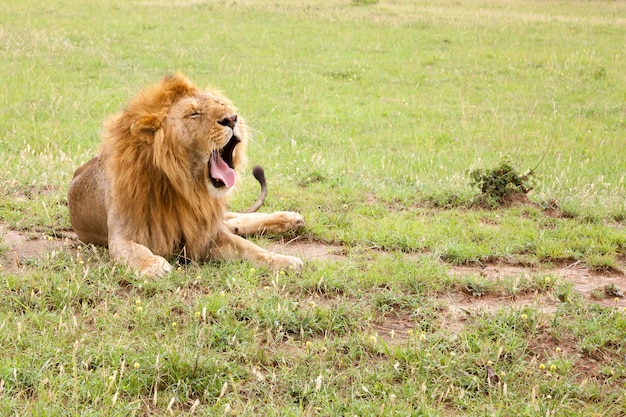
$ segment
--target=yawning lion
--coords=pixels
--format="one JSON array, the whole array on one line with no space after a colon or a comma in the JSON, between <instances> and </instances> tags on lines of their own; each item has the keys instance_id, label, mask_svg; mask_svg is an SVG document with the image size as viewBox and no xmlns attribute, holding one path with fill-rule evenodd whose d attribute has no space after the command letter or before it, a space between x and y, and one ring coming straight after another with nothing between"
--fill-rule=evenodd
<instances>
[{"instance_id":1,"label":"yawning lion","mask_svg":"<svg viewBox=\"0 0 626 417\"><path fill-rule=\"evenodd\" d=\"M68 199L71 223L80 241L108 246L111 258L129 265L139 273L160 277L172 269L165 257L180 254L194 261L218 258L232 259L241 258L276 269L301 270L303 261L295 257L280 255L263 249L240 236L263 232L279 233L303 227L304 221L300 215L292 212L258 213L228 213L226 206L227 196L238 181L237 169L244 162L247 139L246 124L230 101L216 90L200 91L181 74L165 77L159 84L141 92L122 112L110 118L105 126L100 154L77 169L69 188Z\"/></svg>"}]
</instances>

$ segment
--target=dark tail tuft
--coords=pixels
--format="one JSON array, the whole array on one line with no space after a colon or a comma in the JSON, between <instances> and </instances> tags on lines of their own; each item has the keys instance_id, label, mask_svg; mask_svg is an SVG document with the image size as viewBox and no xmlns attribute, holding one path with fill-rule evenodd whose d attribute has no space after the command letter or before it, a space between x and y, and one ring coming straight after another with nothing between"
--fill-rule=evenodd
<instances>
[{"instance_id":1,"label":"dark tail tuft","mask_svg":"<svg viewBox=\"0 0 626 417\"><path fill-rule=\"evenodd\" d=\"M267 195L267 186L266 182L265 175L263 168L258 165L255 165L252 170L253 175L259 183L261 187L261 192L258 198L254 204L249 208L242 213L251 213L257 211L261 207L265 200Z\"/></svg>"}]
</instances>

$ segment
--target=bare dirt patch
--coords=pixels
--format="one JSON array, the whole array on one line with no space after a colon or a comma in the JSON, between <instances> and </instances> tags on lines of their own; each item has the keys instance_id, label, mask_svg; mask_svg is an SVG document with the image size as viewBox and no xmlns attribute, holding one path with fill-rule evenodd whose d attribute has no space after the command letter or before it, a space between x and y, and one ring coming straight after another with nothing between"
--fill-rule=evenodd
<instances>
[{"instance_id":1,"label":"bare dirt patch","mask_svg":"<svg viewBox=\"0 0 626 417\"><path fill-rule=\"evenodd\" d=\"M409 331L413 332L414 326L414 317L406 312L401 312L399 313L393 314L386 317L383 323L375 325L375 329L379 336L383 338L387 344L393 345L394 344L405 344L409 338Z\"/></svg>"},{"instance_id":2,"label":"bare dirt patch","mask_svg":"<svg viewBox=\"0 0 626 417\"><path fill-rule=\"evenodd\" d=\"M332 245L313 241L296 239L285 243L275 243L270 245L269 249L285 255L296 256L311 260L333 261L337 262L347 260L346 248L339 245Z\"/></svg>"},{"instance_id":3,"label":"bare dirt patch","mask_svg":"<svg viewBox=\"0 0 626 417\"><path fill-rule=\"evenodd\" d=\"M38 258L54 250L74 248L79 244L78 240L73 232L64 233L62 237L56 237L46 236L41 233L16 231L8 228L6 224L0 222L0 240L4 247L8 247L8 251L2 254L0 258L0 271L13 272L18 272L23 266L27 259Z\"/></svg>"},{"instance_id":4,"label":"bare dirt patch","mask_svg":"<svg viewBox=\"0 0 626 417\"><path fill-rule=\"evenodd\" d=\"M498 280L504 278L544 273L572 283L574 291L590 301L609 307L626 307L626 300L622 297L615 297L605 293L605 288L612 286L616 288L624 287L626 283L626 278L623 272L623 268L609 273L596 272L576 262L569 265L558 267L533 267L499 264L482 267L451 267L452 273L459 276L472 275L479 275L491 280ZM531 295L519 297L519 300L513 300L513 304L524 304L541 302L549 311L551 305L555 306L558 301L545 296ZM506 300L508 304L511 300Z\"/></svg>"}]
</instances>

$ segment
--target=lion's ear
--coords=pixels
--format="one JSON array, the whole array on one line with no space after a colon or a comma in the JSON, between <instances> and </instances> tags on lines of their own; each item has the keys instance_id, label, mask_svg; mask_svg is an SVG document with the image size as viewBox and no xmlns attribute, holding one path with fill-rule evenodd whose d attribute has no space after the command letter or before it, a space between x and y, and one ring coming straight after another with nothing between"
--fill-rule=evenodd
<instances>
[{"instance_id":1,"label":"lion's ear","mask_svg":"<svg viewBox=\"0 0 626 417\"><path fill-rule=\"evenodd\" d=\"M154 115L148 115L150 116L145 116L138 119L133 122L130 128L131 134L135 136L139 136L147 134L151 135L155 132L161 128L161 122L160 118Z\"/></svg>"}]
</instances>

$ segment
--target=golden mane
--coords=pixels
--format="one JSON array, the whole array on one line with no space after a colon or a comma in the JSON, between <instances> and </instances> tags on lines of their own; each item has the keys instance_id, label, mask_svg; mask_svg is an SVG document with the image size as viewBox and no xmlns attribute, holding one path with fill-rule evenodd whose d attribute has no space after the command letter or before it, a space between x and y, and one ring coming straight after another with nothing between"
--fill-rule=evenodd
<instances>
[{"instance_id":1,"label":"golden mane","mask_svg":"<svg viewBox=\"0 0 626 417\"><path fill-rule=\"evenodd\" d=\"M178 145L175 131L164 125L165 118L171 105L184 96L191 96L198 91L190 82L180 75L174 75L166 78L159 84L142 92L120 113L107 121L103 138L102 157L108 177L112 179L110 202L121 218L135 219L124 227L137 243L151 248L156 255L167 256L186 246L187 256L194 260L204 255L212 237L213 225L221 225L226 209L225 198L220 198L207 193L205 184L196 180L188 168L191 162Z\"/></svg>"}]
</instances>

